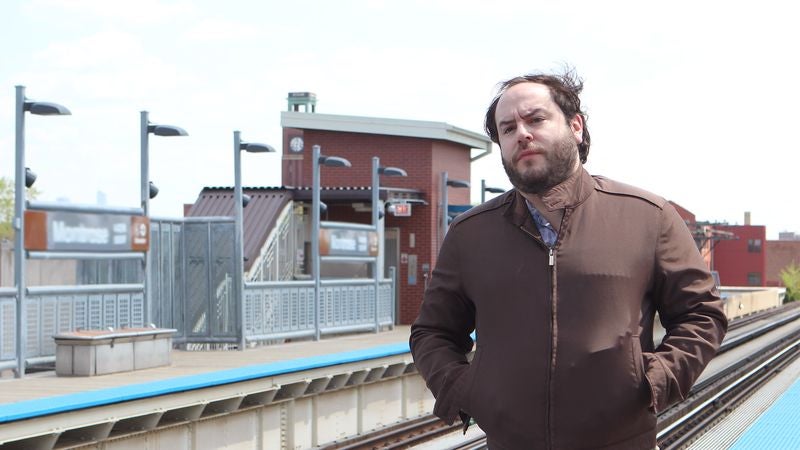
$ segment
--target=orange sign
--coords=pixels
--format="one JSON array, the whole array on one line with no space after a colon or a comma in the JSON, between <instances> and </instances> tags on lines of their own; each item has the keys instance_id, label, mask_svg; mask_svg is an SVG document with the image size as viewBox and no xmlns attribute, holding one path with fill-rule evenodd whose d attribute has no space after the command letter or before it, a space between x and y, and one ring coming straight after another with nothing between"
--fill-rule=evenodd
<instances>
[{"instance_id":1,"label":"orange sign","mask_svg":"<svg viewBox=\"0 0 800 450\"><path fill-rule=\"evenodd\" d=\"M141 216L52 211L27 210L25 214L25 249L43 251L79 251L92 252L133 251L146 252L149 248L150 225L149 218Z\"/></svg>"}]
</instances>

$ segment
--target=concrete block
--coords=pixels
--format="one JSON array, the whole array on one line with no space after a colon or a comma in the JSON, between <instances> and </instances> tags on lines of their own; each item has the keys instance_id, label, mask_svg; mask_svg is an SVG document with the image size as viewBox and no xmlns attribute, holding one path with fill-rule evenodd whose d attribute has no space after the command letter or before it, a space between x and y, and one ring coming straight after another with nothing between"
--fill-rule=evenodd
<instances>
[{"instance_id":1,"label":"concrete block","mask_svg":"<svg viewBox=\"0 0 800 450\"><path fill-rule=\"evenodd\" d=\"M133 342L116 342L112 344L99 345L94 346L95 352L95 375L109 374L119 372L132 371L134 367L133 362Z\"/></svg>"},{"instance_id":2,"label":"concrete block","mask_svg":"<svg viewBox=\"0 0 800 450\"><path fill-rule=\"evenodd\" d=\"M58 375L88 376L122 372L167 365L171 362L172 335L177 330L171 329L163 329L143 328L145 329L89 330L61 334L54 336L56 344L56 363Z\"/></svg>"}]
</instances>

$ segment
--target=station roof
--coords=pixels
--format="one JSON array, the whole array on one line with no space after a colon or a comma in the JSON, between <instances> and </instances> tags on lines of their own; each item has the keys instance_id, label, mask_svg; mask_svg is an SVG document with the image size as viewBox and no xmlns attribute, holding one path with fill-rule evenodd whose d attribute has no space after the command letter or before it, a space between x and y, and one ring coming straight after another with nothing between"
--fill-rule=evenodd
<instances>
[{"instance_id":1,"label":"station roof","mask_svg":"<svg viewBox=\"0 0 800 450\"><path fill-rule=\"evenodd\" d=\"M492 151L492 141L486 136L442 122L352 116L286 111L281 114L281 126L291 128L373 134L445 140L483 151L478 157L484 156Z\"/></svg>"},{"instance_id":2,"label":"station roof","mask_svg":"<svg viewBox=\"0 0 800 450\"><path fill-rule=\"evenodd\" d=\"M252 198L243 211L243 244L245 261L244 270L248 272L259 256L260 252L276 223L280 214L290 201L311 201L313 190L309 187L282 187L243 187L243 192ZM234 187L204 187L197 199L188 212L187 217L231 217L235 215L233 198L234 194ZM369 202L371 198L371 187L321 187L320 195L322 200L328 202ZM385 201L409 201L424 202L421 191L410 189L383 187L379 191L379 197Z\"/></svg>"}]
</instances>

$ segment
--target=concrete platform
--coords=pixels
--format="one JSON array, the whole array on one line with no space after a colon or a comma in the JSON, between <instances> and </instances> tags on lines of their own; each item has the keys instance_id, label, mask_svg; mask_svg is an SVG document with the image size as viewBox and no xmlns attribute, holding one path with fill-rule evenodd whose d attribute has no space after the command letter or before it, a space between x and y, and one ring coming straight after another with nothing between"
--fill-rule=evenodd
<instances>
[{"instance_id":1,"label":"concrete platform","mask_svg":"<svg viewBox=\"0 0 800 450\"><path fill-rule=\"evenodd\" d=\"M167 366L128 372L103 375L86 378L56 376L55 372L44 372L26 375L24 379L6 378L0 379L0 406L5 403L129 385L213 372L255 365L364 349L382 345L408 342L410 326L396 326L393 330L377 333L365 333L327 338L319 341L305 341L252 348L242 351L190 351L172 350L172 363Z\"/></svg>"}]
</instances>

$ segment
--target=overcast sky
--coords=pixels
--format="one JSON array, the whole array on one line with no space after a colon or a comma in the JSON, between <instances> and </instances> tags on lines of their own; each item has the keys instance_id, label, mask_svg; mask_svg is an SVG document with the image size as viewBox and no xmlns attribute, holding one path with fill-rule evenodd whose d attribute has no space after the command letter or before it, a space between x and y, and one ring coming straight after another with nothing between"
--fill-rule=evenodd
<instances>
[{"instance_id":1,"label":"overcast sky","mask_svg":"<svg viewBox=\"0 0 800 450\"><path fill-rule=\"evenodd\" d=\"M25 85L29 99L62 103L73 111L70 117L26 116L26 162L39 176L37 183L44 200L68 199L75 203L96 203L98 190L104 192L110 205L137 207L139 195L139 110L149 110L152 122L179 125L191 134L185 138L150 138L151 178L162 191L150 204L155 216L179 216L182 204L193 202L203 186L233 186L232 131L238 129L245 140L281 145L280 115L290 91L316 92L319 113L440 121L481 133L483 116L498 81L523 73L572 65L585 80L584 98L593 142L587 170L653 191L684 206L702 220L742 223L745 211L751 211L753 223L766 225L769 239L784 231L800 231L800 213L796 203L800 157L794 138L800 92L797 46L800 40L796 9L784 1L733 2L503 1L209 1L2 0L0 12L0 176L14 177L14 85ZM280 185L280 154L243 154L243 181L248 186ZM496 151L472 165L473 187L484 177L490 185L509 187Z\"/></svg>"}]
</instances>

